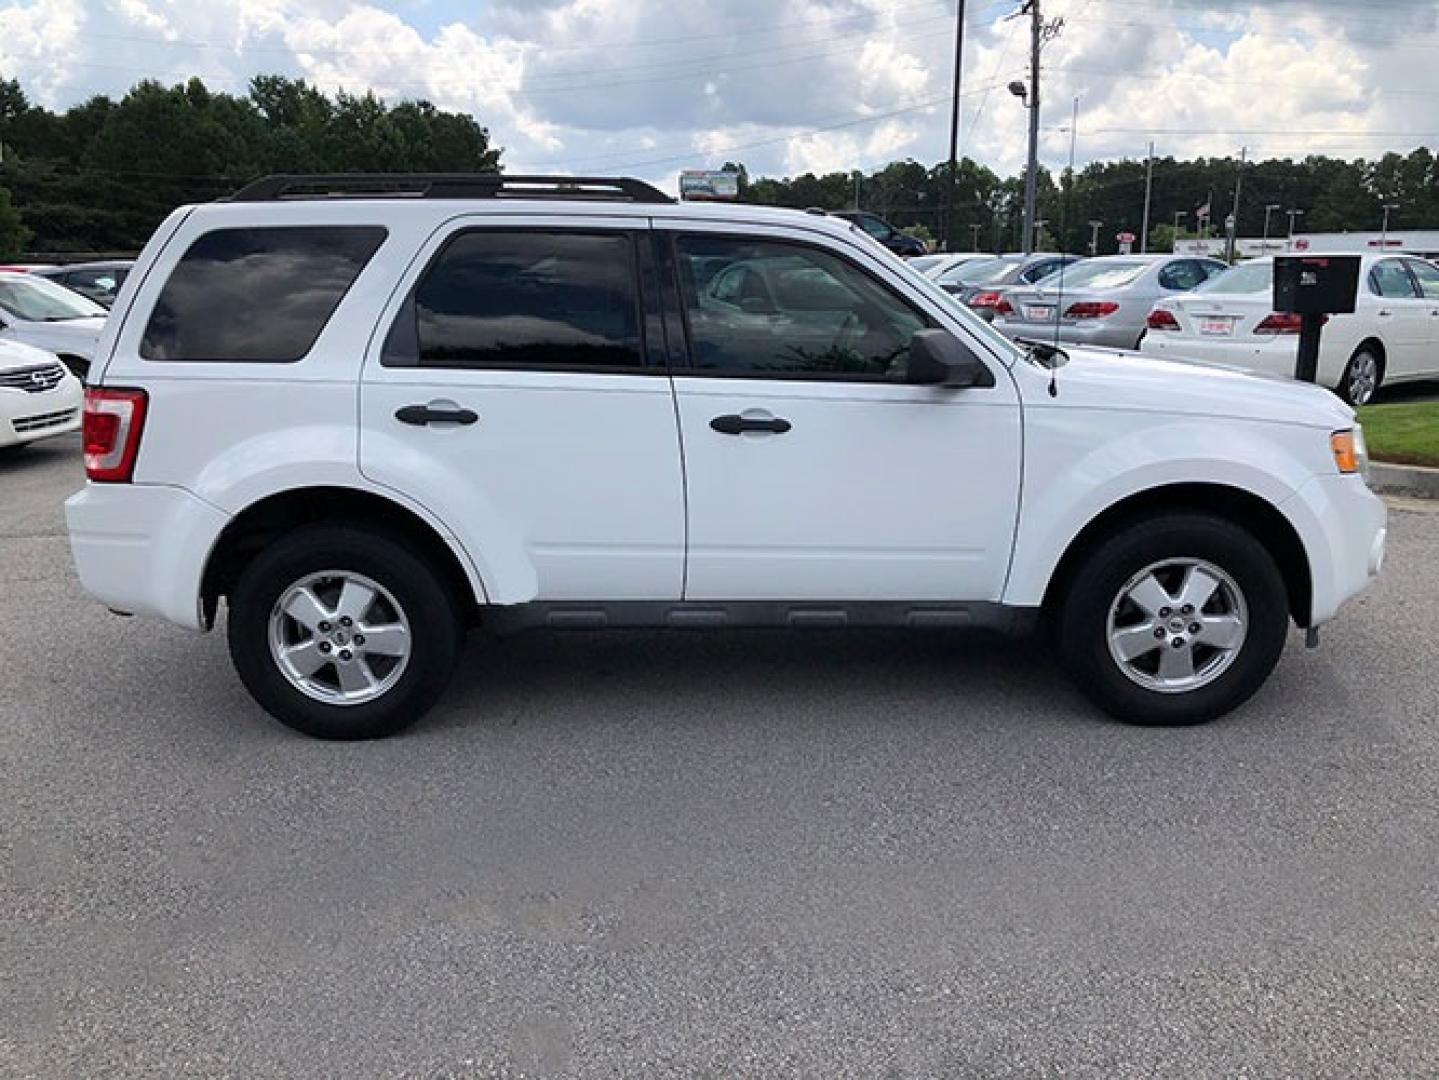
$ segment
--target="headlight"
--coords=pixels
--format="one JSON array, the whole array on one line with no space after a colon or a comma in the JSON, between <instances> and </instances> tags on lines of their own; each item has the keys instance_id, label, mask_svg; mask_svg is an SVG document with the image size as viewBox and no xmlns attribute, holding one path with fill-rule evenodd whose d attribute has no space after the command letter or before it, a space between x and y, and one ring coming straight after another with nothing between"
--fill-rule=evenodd
<instances>
[{"instance_id":1,"label":"headlight","mask_svg":"<svg viewBox=\"0 0 1439 1080\"><path fill-rule=\"evenodd\" d=\"M1360 473L1367 478L1368 470L1368 453L1361 426L1356 424L1355 428L1331 433L1330 440L1332 454L1338 471L1345 474Z\"/></svg>"}]
</instances>

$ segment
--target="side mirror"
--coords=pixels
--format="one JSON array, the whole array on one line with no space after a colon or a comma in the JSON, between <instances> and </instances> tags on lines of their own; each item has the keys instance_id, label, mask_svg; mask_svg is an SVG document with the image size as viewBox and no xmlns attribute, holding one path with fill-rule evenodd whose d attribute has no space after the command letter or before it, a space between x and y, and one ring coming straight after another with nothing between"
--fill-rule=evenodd
<instances>
[{"instance_id":1,"label":"side mirror","mask_svg":"<svg viewBox=\"0 0 1439 1080\"><path fill-rule=\"evenodd\" d=\"M992 372L962 340L942 329L929 329L916 332L911 339L907 369L907 382L919 385L938 385L954 388L991 387L995 385Z\"/></svg>"},{"instance_id":2,"label":"side mirror","mask_svg":"<svg viewBox=\"0 0 1439 1080\"><path fill-rule=\"evenodd\" d=\"M756 297L746 297L740 300L740 309L747 314L758 315L768 315L774 313L771 304L762 298Z\"/></svg>"}]
</instances>

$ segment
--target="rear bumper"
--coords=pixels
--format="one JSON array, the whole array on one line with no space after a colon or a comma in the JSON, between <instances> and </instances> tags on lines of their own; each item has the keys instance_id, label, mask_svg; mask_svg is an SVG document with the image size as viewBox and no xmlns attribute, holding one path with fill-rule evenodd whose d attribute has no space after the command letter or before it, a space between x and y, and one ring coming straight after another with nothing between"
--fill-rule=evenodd
<instances>
[{"instance_id":1,"label":"rear bumper","mask_svg":"<svg viewBox=\"0 0 1439 1080\"><path fill-rule=\"evenodd\" d=\"M1170 360L1189 360L1223 365L1276 376L1293 377L1297 358L1297 340L1291 335L1275 335L1273 339L1259 344L1221 339L1205 339L1156 331L1146 334L1140 346L1141 353Z\"/></svg>"},{"instance_id":2,"label":"rear bumper","mask_svg":"<svg viewBox=\"0 0 1439 1080\"><path fill-rule=\"evenodd\" d=\"M200 607L201 582L210 551L230 517L187 491L174 487L138 484L89 484L65 503L73 560L84 588L107 606L128 613L158 616L190 629L203 629Z\"/></svg>"},{"instance_id":3,"label":"rear bumper","mask_svg":"<svg viewBox=\"0 0 1439 1080\"><path fill-rule=\"evenodd\" d=\"M1379 574L1384 561L1387 538L1387 509L1358 475L1336 475L1311 479L1282 505L1283 512L1298 525L1309 557L1313 589L1309 625L1318 626L1332 620L1344 603L1364 590Z\"/></svg>"},{"instance_id":4,"label":"rear bumper","mask_svg":"<svg viewBox=\"0 0 1439 1080\"><path fill-rule=\"evenodd\" d=\"M1103 319L1089 322L1059 323L1058 336L1060 341L1079 345L1133 350L1142 328L1106 323ZM994 328L1011 339L1024 337L1044 341L1054 340L1057 325L1053 322L1034 322L1002 318L994 319Z\"/></svg>"}]
</instances>

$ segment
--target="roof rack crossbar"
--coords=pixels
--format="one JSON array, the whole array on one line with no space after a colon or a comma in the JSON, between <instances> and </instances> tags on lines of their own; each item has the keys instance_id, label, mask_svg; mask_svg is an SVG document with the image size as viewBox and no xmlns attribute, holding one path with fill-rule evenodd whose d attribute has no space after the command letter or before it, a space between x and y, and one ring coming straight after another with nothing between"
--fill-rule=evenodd
<instances>
[{"instance_id":1,"label":"roof rack crossbar","mask_svg":"<svg viewBox=\"0 0 1439 1080\"><path fill-rule=\"evenodd\" d=\"M230 202L255 202L306 199L347 198L415 198L420 199L503 198L514 199L624 201L642 203L671 203L676 201L648 183L634 178L527 175L483 173L434 173L271 175L249 183L228 197Z\"/></svg>"}]
</instances>

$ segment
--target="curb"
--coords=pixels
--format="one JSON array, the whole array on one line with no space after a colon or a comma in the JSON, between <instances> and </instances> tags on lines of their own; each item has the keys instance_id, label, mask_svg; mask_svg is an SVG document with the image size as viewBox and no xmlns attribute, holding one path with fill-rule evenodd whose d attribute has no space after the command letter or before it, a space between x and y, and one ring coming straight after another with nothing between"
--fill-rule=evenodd
<instances>
[{"instance_id":1,"label":"curb","mask_svg":"<svg viewBox=\"0 0 1439 1080\"><path fill-rule=\"evenodd\" d=\"M1387 464L1380 462L1370 462L1369 486L1377 492L1409 495L1424 498L1439 499L1439 468Z\"/></svg>"}]
</instances>

